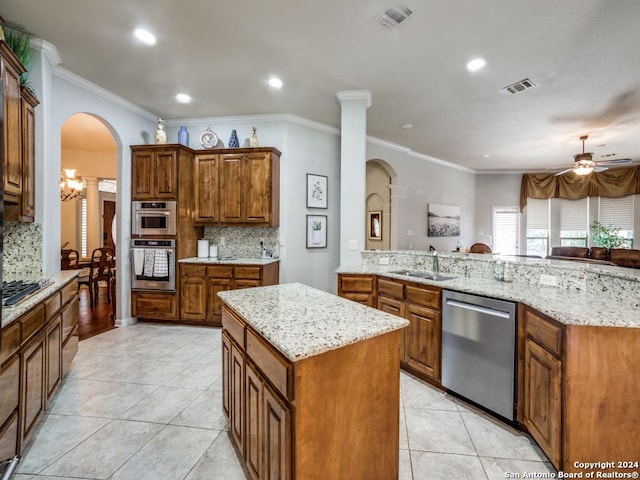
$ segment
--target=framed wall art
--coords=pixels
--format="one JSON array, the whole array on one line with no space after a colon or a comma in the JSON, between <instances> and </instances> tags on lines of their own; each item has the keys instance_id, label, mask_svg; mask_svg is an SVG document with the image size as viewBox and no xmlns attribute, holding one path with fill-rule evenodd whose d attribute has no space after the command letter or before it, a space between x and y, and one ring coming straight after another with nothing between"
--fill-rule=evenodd
<instances>
[{"instance_id":1,"label":"framed wall art","mask_svg":"<svg viewBox=\"0 0 640 480\"><path fill-rule=\"evenodd\" d=\"M370 211L368 214L369 221L368 236L368 240L382 240L382 211Z\"/></svg>"},{"instance_id":2,"label":"framed wall art","mask_svg":"<svg viewBox=\"0 0 640 480\"><path fill-rule=\"evenodd\" d=\"M428 236L433 237L458 236L460 235L460 214L461 210L459 206L451 206L435 204L428 204Z\"/></svg>"},{"instance_id":3,"label":"framed wall art","mask_svg":"<svg viewBox=\"0 0 640 480\"><path fill-rule=\"evenodd\" d=\"M327 209L328 201L328 177L326 176L311 174L307 174L307 208Z\"/></svg>"},{"instance_id":4,"label":"framed wall art","mask_svg":"<svg viewBox=\"0 0 640 480\"><path fill-rule=\"evenodd\" d=\"M327 248L327 215L306 215L306 248Z\"/></svg>"}]
</instances>

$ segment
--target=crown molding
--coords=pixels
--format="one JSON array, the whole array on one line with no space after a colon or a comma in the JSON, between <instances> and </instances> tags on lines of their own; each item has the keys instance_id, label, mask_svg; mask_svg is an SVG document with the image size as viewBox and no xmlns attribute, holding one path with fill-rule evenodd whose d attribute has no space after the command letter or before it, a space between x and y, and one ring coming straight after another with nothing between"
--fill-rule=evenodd
<instances>
[{"instance_id":1,"label":"crown molding","mask_svg":"<svg viewBox=\"0 0 640 480\"><path fill-rule=\"evenodd\" d=\"M371 91L367 90L344 90L336 92L336 95L340 104L346 101L351 101L364 100L366 105L367 110L372 104L372 98Z\"/></svg>"},{"instance_id":2,"label":"crown molding","mask_svg":"<svg viewBox=\"0 0 640 480\"><path fill-rule=\"evenodd\" d=\"M58 66L62 61L56 47L52 44L42 39L38 38L34 38L31 42L32 42L33 46L44 54L48 61L52 66Z\"/></svg>"},{"instance_id":3,"label":"crown molding","mask_svg":"<svg viewBox=\"0 0 640 480\"><path fill-rule=\"evenodd\" d=\"M158 116L115 94L64 68L56 65L53 70L53 75L61 79L69 82L100 97L133 113L147 119L155 122Z\"/></svg>"}]
</instances>

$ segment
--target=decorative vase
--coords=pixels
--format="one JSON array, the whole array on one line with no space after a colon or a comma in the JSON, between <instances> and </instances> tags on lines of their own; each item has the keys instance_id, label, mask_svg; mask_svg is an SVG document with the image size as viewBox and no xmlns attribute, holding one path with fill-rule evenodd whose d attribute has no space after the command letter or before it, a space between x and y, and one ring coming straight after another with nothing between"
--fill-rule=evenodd
<instances>
[{"instance_id":1,"label":"decorative vase","mask_svg":"<svg viewBox=\"0 0 640 480\"><path fill-rule=\"evenodd\" d=\"M157 129L155 133L155 143L158 144L166 144L167 142L167 138L165 129L164 124L164 120L161 118L158 119Z\"/></svg>"},{"instance_id":2,"label":"decorative vase","mask_svg":"<svg viewBox=\"0 0 640 480\"><path fill-rule=\"evenodd\" d=\"M258 139L256 131L256 127L252 127L253 131L253 132L250 138L249 146L253 148L257 147L260 145L258 143Z\"/></svg>"},{"instance_id":3,"label":"decorative vase","mask_svg":"<svg viewBox=\"0 0 640 480\"><path fill-rule=\"evenodd\" d=\"M181 126L178 133L178 143L183 145L185 146L189 146L189 134L187 129L186 126Z\"/></svg>"},{"instance_id":4,"label":"decorative vase","mask_svg":"<svg viewBox=\"0 0 640 480\"><path fill-rule=\"evenodd\" d=\"M229 140L228 147L231 148L239 148L239 142L236 130L234 129L233 129Z\"/></svg>"}]
</instances>

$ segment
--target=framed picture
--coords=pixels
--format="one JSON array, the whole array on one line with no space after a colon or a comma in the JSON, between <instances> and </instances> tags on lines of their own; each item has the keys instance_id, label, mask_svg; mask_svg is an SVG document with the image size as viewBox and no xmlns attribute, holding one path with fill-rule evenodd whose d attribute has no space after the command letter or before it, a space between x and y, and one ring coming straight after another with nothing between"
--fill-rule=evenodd
<instances>
[{"instance_id":1,"label":"framed picture","mask_svg":"<svg viewBox=\"0 0 640 480\"><path fill-rule=\"evenodd\" d=\"M460 212L461 210L459 206L452 206L433 204L428 204L428 236L434 237L455 236L460 236Z\"/></svg>"},{"instance_id":2,"label":"framed picture","mask_svg":"<svg viewBox=\"0 0 640 480\"><path fill-rule=\"evenodd\" d=\"M327 248L327 215L306 215L306 248Z\"/></svg>"},{"instance_id":3,"label":"framed picture","mask_svg":"<svg viewBox=\"0 0 640 480\"><path fill-rule=\"evenodd\" d=\"M307 174L307 208L312 208L327 209L328 193L328 177L326 176L311 174Z\"/></svg>"},{"instance_id":4,"label":"framed picture","mask_svg":"<svg viewBox=\"0 0 640 480\"><path fill-rule=\"evenodd\" d=\"M369 219L368 238L370 240L382 240L382 211L370 211L368 214Z\"/></svg>"}]
</instances>

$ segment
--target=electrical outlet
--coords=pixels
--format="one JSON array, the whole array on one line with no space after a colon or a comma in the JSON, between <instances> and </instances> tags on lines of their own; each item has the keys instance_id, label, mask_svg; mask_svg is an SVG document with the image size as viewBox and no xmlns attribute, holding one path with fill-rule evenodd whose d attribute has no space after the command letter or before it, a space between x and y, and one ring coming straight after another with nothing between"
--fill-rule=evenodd
<instances>
[{"instance_id":1,"label":"electrical outlet","mask_svg":"<svg viewBox=\"0 0 640 480\"><path fill-rule=\"evenodd\" d=\"M542 285L553 286L553 287L557 286L557 276L549 275L545 274L541 274L540 277L540 284Z\"/></svg>"},{"instance_id":2,"label":"electrical outlet","mask_svg":"<svg viewBox=\"0 0 640 480\"><path fill-rule=\"evenodd\" d=\"M224 247L225 245L226 247L226 240L224 236L221 236L220 239L220 246Z\"/></svg>"},{"instance_id":3,"label":"electrical outlet","mask_svg":"<svg viewBox=\"0 0 640 480\"><path fill-rule=\"evenodd\" d=\"M358 241L357 239L355 240L349 240L348 246L349 244L349 250L357 250L358 248Z\"/></svg>"},{"instance_id":4,"label":"electrical outlet","mask_svg":"<svg viewBox=\"0 0 640 480\"><path fill-rule=\"evenodd\" d=\"M389 257L380 257L379 260L379 264L382 265L389 265Z\"/></svg>"},{"instance_id":5,"label":"electrical outlet","mask_svg":"<svg viewBox=\"0 0 640 480\"><path fill-rule=\"evenodd\" d=\"M414 230L408 230L407 235L409 236L413 236L414 234Z\"/></svg>"},{"instance_id":6,"label":"electrical outlet","mask_svg":"<svg viewBox=\"0 0 640 480\"><path fill-rule=\"evenodd\" d=\"M285 242L284 239L281 238L279 241L279 245L280 247L284 247L285 246Z\"/></svg>"}]
</instances>

